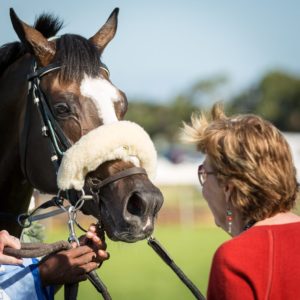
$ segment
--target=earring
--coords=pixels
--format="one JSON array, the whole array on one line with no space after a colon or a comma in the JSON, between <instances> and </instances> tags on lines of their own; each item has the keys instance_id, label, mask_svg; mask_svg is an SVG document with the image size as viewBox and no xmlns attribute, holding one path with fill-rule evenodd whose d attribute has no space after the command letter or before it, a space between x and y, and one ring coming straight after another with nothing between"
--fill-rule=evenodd
<instances>
[{"instance_id":1,"label":"earring","mask_svg":"<svg viewBox=\"0 0 300 300\"><path fill-rule=\"evenodd\" d=\"M229 209L226 210L226 215L228 227L228 230L227 230L230 235L232 232L232 222L233 218L232 215L232 211Z\"/></svg>"}]
</instances>

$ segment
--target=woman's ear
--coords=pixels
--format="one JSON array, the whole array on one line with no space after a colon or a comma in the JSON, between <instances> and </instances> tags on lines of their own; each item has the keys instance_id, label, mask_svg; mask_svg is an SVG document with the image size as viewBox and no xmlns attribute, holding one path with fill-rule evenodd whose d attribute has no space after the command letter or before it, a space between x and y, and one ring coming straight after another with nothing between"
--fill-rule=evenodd
<instances>
[{"instance_id":1,"label":"woman's ear","mask_svg":"<svg viewBox=\"0 0 300 300\"><path fill-rule=\"evenodd\" d=\"M231 195L233 188L233 187L232 183L229 182L225 184L223 188L224 193L225 195L226 203L229 203Z\"/></svg>"}]
</instances>

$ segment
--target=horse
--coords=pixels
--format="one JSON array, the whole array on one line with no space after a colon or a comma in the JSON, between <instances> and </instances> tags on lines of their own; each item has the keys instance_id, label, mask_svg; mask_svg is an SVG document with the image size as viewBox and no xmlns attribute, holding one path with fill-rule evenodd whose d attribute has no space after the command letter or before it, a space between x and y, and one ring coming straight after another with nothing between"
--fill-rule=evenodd
<instances>
[{"instance_id":1,"label":"horse","mask_svg":"<svg viewBox=\"0 0 300 300\"><path fill-rule=\"evenodd\" d=\"M96 217L102 225L109 238L116 241L133 242L149 237L153 231L155 220L163 202L163 197L159 189L153 184L146 171L141 170L142 165L137 152L146 150L143 142L136 137L136 141L123 145L122 139L132 139L142 131L123 120L128 106L126 95L111 82L108 68L102 61L101 55L108 44L114 38L117 28L118 8L115 8L103 26L90 39L74 34L67 34L56 36L63 25L62 21L53 15L45 14L40 15L32 26L22 21L11 8L10 15L13 27L20 41L3 45L0 49L0 183L1 200L0 229L5 229L15 236L20 236L23 227L16 220L17 216L28 211L30 200L34 189L50 194L58 195L62 193L61 186L66 190L75 188L76 193L90 194L93 199L85 202L81 209L83 213ZM97 160L91 169L82 164L78 169L83 170L81 184L65 184L57 182L59 175L62 183L65 178L64 172L81 160L90 159L89 164L95 160L89 152L81 152L76 150L101 152L102 141L106 146L106 152L101 153L106 157ZM68 152L75 147L76 152L69 155L73 159L67 160L62 171L60 169ZM107 147L114 137L117 149ZM48 125L43 117L44 113L51 119ZM87 136L88 144L80 143ZM124 151L133 148L133 153Z\"/></svg>"}]
</instances>

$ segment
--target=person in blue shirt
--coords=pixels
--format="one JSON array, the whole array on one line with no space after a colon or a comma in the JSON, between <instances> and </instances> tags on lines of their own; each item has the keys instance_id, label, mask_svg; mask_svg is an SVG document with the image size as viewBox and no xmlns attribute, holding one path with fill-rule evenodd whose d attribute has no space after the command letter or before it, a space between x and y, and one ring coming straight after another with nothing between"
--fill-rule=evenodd
<instances>
[{"instance_id":1,"label":"person in blue shirt","mask_svg":"<svg viewBox=\"0 0 300 300\"><path fill-rule=\"evenodd\" d=\"M87 273L99 267L103 262L109 258L109 254L105 251L106 245L97 235L95 225L91 225L85 236L80 239L81 245L68 250L57 252L40 261L36 258L30 259L21 259L6 255L3 252L4 247L8 246L19 250L21 245L19 239L11 235L5 230L0 231L0 300L11 300L16 299L21 300L25 299L38 300L50 300L54 299L54 292L56 287L62 284L79 282L87 279Z\"/></svg>"}]
</instances>

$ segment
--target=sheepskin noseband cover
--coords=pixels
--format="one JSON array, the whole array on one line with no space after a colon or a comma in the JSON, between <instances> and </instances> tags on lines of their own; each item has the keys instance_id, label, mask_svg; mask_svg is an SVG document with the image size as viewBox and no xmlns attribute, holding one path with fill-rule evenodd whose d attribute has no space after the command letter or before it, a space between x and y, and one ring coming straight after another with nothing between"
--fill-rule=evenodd
<instances>
[{"instance_id":1,"label":"sheepskin noseband cover","mask_svg":"<svg viewBox=\"0 0 300 300\"><path fill-rule=\"evenodd\" d=\"M130 161L136 166L143 167L151 179L155 173L157 156L155 148L149 136L144 129L135 123L128 121L119 121L114 123L103 125L91 131L82 137L70 148L65 152L60 166L58 171L57 180L58 187L62 190L72 189L81 190L84 185L85 177L87 173L95 170L98 166L107 161L118 159L125 161Z\"/></svg>"}]
</instances>

